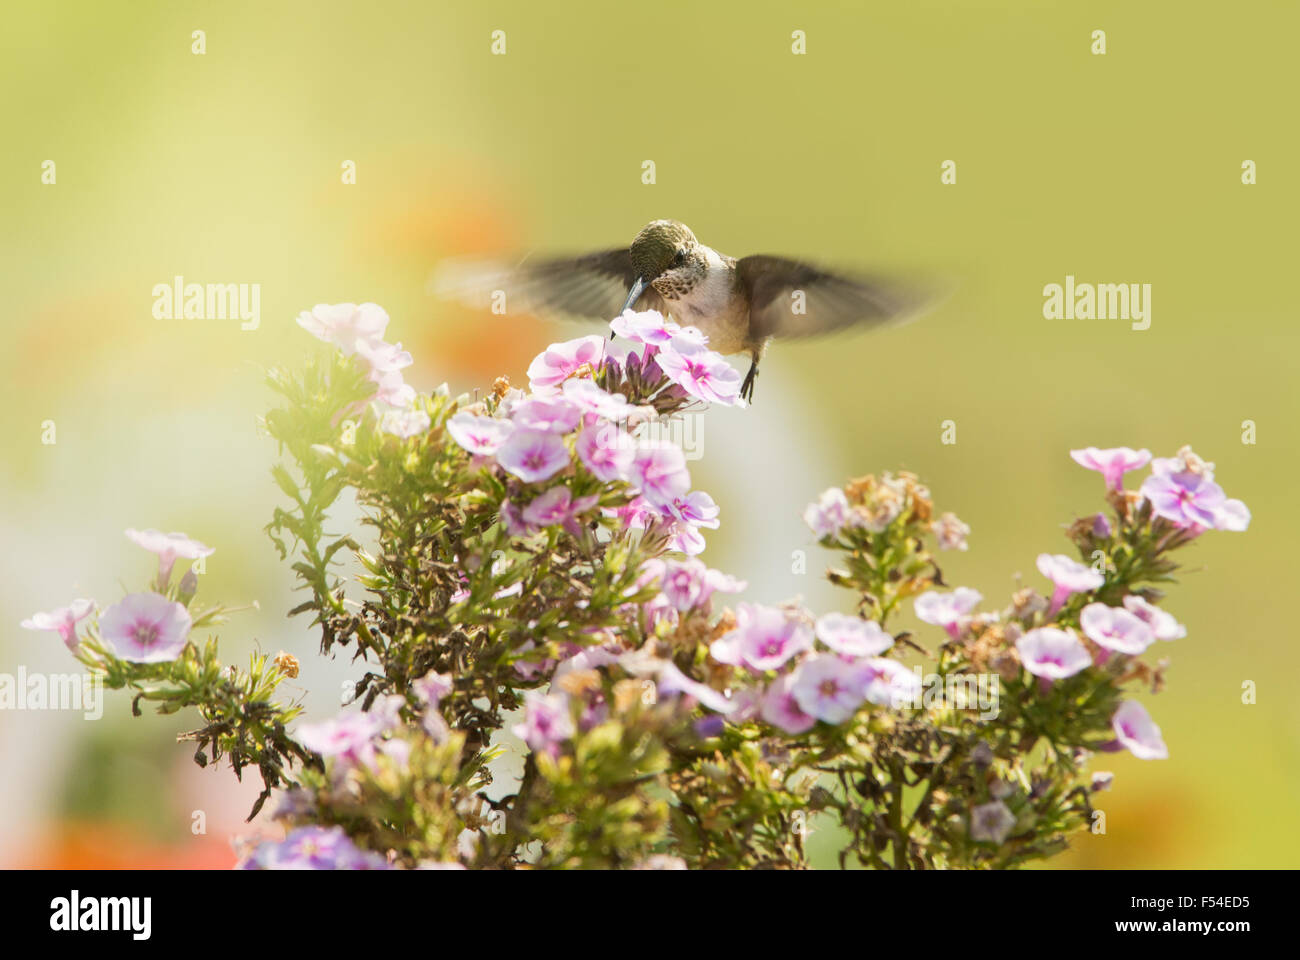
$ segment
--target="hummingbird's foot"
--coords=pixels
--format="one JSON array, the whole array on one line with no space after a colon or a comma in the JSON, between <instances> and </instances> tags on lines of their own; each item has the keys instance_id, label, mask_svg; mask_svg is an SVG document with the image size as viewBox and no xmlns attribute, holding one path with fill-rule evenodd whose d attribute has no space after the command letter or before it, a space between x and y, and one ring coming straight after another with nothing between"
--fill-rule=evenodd
<instances>
[{"instance_id":1,"label":"hummingbird's foot","mask_svg":"<svg viewBox=\"0 0 1300 960\"><path fill-rule=\"evenodd\" d=\"M757 361L753 360L742 385L739 396L748 403L752 404L755 381L758 374Z\"/></svg>"}]
</instances>

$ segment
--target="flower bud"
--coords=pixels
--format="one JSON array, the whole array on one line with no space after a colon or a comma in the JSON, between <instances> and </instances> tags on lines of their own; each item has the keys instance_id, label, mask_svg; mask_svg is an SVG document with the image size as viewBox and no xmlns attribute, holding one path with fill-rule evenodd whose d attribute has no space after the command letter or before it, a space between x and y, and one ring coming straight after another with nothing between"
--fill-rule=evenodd
<instances>
[{"instance_id":1,"label":"flower bud","mask_svg":"<svg viewBox=\"0 0 1300 960\"><path fill-rule=\"evenodd\" d=\"M197 576L192 568L189 568L181 579L178 590L178 598L181 603L187 606L193 598L197 591Z\"/></svg>"}]
</instances>

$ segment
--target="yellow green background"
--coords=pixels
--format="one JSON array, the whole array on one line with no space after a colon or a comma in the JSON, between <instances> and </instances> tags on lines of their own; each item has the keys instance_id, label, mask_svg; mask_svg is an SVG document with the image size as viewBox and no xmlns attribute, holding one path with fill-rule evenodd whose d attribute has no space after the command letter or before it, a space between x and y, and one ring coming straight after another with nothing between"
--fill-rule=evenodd
<instances>
[{"instance_id":1,"label":"yellow green background","mask_svg":"<svg viewBox=\"0 0 1300 960\"><path fill-rule=\"evenodd\" d=\"M315 719L333 712L348 662L322 662L304 622L285 620L292 582L261 530L279 496L266 473L276 453L254 419L270 402L260 371L315 349L292 319L317 302L376 300L394 317L389 333L415 353L412 383L472 388L503 372L517 379L544 344L583 332L526 318L477 315L431 298L428 278L444 256L577 250L626 243L649 218L675 217L724 253L786 253L867 269L929 272L955 282L955 294L925 320L883 332L773 348L750 410L709 413L694 477L723 507L705 559L751 580L750 600L801 596L823 610L848 602L817 579L825 560L797 517L807 500L853 473L910 468L973 528L970 552L948 558L945 575L1002 605L1018 574L1041 589L1034 556L1068 549L1061 525L1100 506L1101 480L1068 460L1070 447L1129 445L1168 455L1185 442L1218 464L1218 480L1255 514L1248 533L1206 535L1167 602L1189 633L1171 645L1168 691L1144 698L1172 750L1168 762L1102 757L1117 783L1102 799L1108 834L1082 837L1054 864L1095 867L1296 866L1300 753L1295 602L1295 219L1300 142L1293 119L1297 11L1294 3L595 3L168 2L13 4L0 37L0 270L4 279L0 467L0 671L62 671L73 665L54 636L18 630L19 619L85 594L106 603L144 584L152 562L121 535L126 526L183 530L217 548L202 579L203 597L258 603L222 630L231 657L286 648L304 660L298 687ZM255 788L232 789L228 771L198 772L172 736L185 718L130 719L127 699L114 696L97 723L63 714L0 712L0 863L219 864ZM1123 320L1044 320L1042 288L1069 273L1081 281L1152 283L1152 328L1137 333ZM194 283L260 283L262 327L245 333L235 321L154 320L151 288L179 275ZM957 162L957 185L940 184L942 161ZM795 550L809 550L809 573L791 573ZM1258 184L1241 184L1242 161L1258 163ZM491 31L506 31L506 55L491 55ZM956 421L957 444L940 443L942 421ZM807 55L791 54L793 30L806 31ZM43 161L56 161L57 184L41 184ZM206 54L192 54L192 30L206 31ZM1107 54L1090 53L1096 29L1106 30ZM656 161L657 183L642 184L642 161ZM208 814L207 834L191 833L195 809ZM340 182L345 160L356 161L357 184ZM1257 684L1257 704L1241 704L1243 682ZM45 420L56 422L57 444L41 444ZM1257 444L1242 443L1244 420L1257 424Z\"/></svg>"}]
</instances>

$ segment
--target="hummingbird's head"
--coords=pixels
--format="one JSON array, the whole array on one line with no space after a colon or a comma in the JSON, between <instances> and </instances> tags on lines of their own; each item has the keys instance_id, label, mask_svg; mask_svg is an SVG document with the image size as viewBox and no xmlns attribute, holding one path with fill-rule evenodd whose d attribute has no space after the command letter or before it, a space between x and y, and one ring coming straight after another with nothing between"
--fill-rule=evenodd
<instances>
[{"instance_id":1,"label":"hummingbird's head","mask_svg":"<svg viewBox=\"0 0 1300 960\"><path fill-rule=\"evenodd\" d=\"M655 220L646 225L634 239L629 249L630 261L636 276L623 310L628 309L635 303L646 286L652 286L662 295L670 299L675 299L692 288L706 269L706 260L699 244L691 230L680 222L671 220Z\"/></svg>"},{"instance_id":2,"label":"hummingbird's head","mask_svg":"<svg viewBox=\"0 0 1300 960\"><path fill-rule=\"evenodd\" d=\"M633 240L629 251L631 263L638 276L649 283L670 271L688 265L698 244L693 232L681 222L670 220L655 220L646 225Z\"/></svg>"}]
</instances>

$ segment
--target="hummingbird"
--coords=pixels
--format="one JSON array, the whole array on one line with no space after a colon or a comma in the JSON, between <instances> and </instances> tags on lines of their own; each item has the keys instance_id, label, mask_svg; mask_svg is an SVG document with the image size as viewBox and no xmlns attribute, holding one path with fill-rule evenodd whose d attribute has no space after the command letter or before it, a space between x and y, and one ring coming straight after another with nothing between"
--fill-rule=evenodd
<instances>
[{"instance_id":1,"label":"hummingbird","mask_svg":"<svg viewBox=\"0 0 1300 960\"><path fill-rule=\"evenodd\" d=\"M803 260L767 255L731 257L700 242L690 228L675 219L652 220L638 232L630 245L568 257L555 257L502 269L499 265L455 263L441 267L433 285L438 293L481 306L489 291L503 291L511 304L537 314L607 320L630 309L655 309L684 326L693 326L708 338L708 348L725 355L746 354L752 359L740 395L751 403L759 365L771 339L813 336L857 325L876 325L913 316L928 297L898 282L828 271Z\"/></svg>"}]
</instances>

